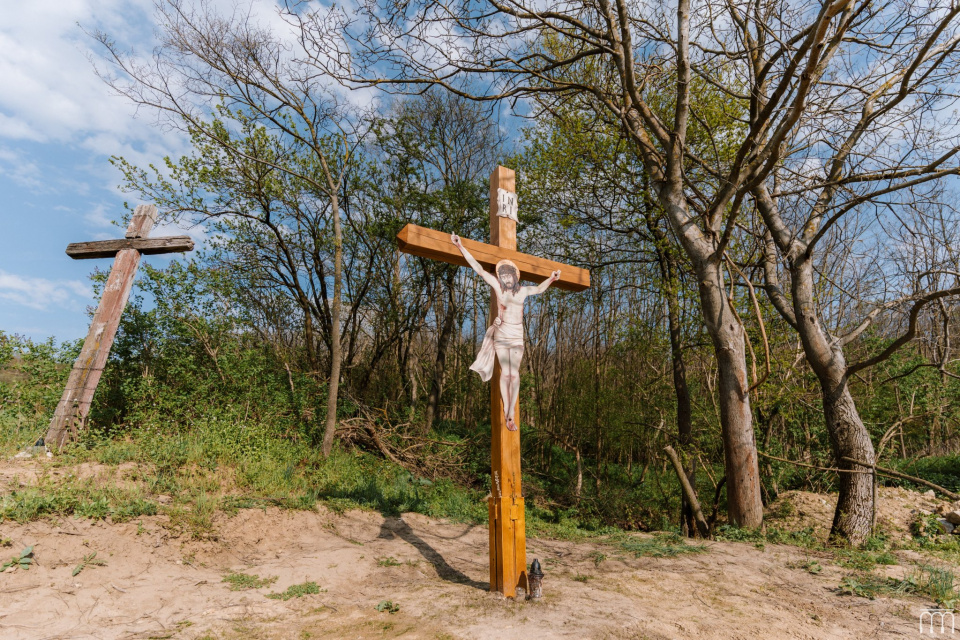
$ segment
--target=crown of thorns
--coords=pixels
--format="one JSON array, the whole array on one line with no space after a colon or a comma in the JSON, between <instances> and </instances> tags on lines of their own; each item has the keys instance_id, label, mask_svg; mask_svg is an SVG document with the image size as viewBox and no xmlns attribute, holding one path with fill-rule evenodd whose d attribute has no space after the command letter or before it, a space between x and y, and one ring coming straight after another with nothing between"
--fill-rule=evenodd
<instances>
[{"instance_id":1,"label":"crown of thorns","mask_svg":"<svg viewBox=\"0 0 960 640\"><path fill-rule=\"evenodd\" d=\"M509 268L513 270L515 276L519 278L519 270L515 264L511 260L505 259L498 262L495 267L495 271L499 277L503 268Z\"/></svg>"}]
</instances>

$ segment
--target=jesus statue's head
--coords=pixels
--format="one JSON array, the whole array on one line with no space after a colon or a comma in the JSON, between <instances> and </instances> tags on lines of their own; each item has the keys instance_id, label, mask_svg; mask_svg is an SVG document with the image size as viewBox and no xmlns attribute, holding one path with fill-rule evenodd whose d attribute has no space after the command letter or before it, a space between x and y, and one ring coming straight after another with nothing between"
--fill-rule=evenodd
<instances>
[{"instance_id":1,"label":"jesus statue's head","mask_svg":"<svg viewBox=\"0 0 960 640\"><path fill-rule=\"evenodd\" d=\"M509 260L502 260L496 264L496 273L503 292L509 291L514 294L518 293L520 289L519 271L515 264Z\"/></svg>"}]
</instances>

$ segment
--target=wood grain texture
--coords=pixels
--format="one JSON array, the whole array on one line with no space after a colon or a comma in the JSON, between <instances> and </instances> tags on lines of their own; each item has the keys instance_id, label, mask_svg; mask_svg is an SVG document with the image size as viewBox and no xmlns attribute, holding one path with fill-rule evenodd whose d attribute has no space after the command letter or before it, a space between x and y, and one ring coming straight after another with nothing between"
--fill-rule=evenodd
<instances>
[{"instance_id":1,"label":"wood grain texture","mask_svg":"<svg viewBox=\"0 0 960 640\"><path fill-rule=\"evenodd\" d=\"M156 206L151 204L145 205L138 205L125 234L125 238L144 238L148 237L156 222L158 216L158 212Z\"/></svg>"},{"instance_id":2,"label":"wood grain texture","mask_svg":"<svg viewBox=\"0 0 960 640\"><path fill-rule=\"evenodd\" d=\"M90 327L80 354L71 371L66 388L56 409L45 437L45 444L56 452L69 440L75 438L86 419L95 392L117 331L121 315L129 298L133 281L140 259L140 252L126 248L118 253L105 286L102 297Z\"/></svg>"},{"instance_id":3,"label":"wood grain texture","mask_svg":"<svg viewBox=\"0 0 960 640\"><path fill-rule=\"evenodd\" d=\"M490 386L491 430L491 495L488 499L490 590L514 598L518 588L528 589L526 562L524 501L522 495L520 453L520 431L507 431L499 385L501 365L496 361ZM496 263L503 259L510 259L519 267L521 279L539 283L545 280L556 270L560 270L562 278L552 286L571 291L581 291L590 287L590 275L588 270L517 252L516 221L498 215L498 189L515 193L515 172L499 165L490 176L490 243L486 244L463 238L463 244L482 266L492 272ZM464 266L469 266L448 233L408 224L397 235L399 247L404 253ZM492 297L489 318L491 324L498 314L496 297ZM513 420L522 428L518 401Z\"/></svg>"},{"instance_id":4,"label":"wood grain texture","mask_svg":"<svg viewBox=\"0 0 960 640\"><path fill-rule=\"evenodd\" d=\"M554 283L553 287L570 291L582 291L590 287L590 274L588 270L519 252L512 248L496 246L462 238L462 243L481 265L492 272L495 264L501 259L511 259L521 271L520 279L539 283L548 278L554 270L561 270L561 279ZM400 250L406 253L462 266L468 266L466 261L450 239L450 234L412 224L408 224L397 234ZM513 237L512 247L516 247L516 236L501 227L509 226L501 223L496 225L498 229L496 236ZM492 215L498 221L506 221L515 227L516 223L508 218L499 218L494 210Z\"/></svg>"},{"instance_id":5,"label":"wood grain texture","mask_svg":"<svg viewBox=\"0 0 960 640\"><path fill-rule=\"evenodd\" d=\"M492 489L495 517L489 524L495 539L491 545L490 553L496 559L491 561L491 590L500 592L507 597L515 597L517 586L526 588L526 568L525 535L518 535L518 522L523 523L523 518L514 518L517 508L523 510L520 455L520 431L510 431L506 428L503 403L499 385L501 366L497 360L490 383L491 429L491 468L494 485ZM521 277L529 279L524 273L525 267L527 274L540 258L516 253L516 221L498 216L497 193L499 187L514 192L514 172L498 166L490 176L490 219L491 241L495 246L472 243L481 247L491 261L490 267L508 254L515 254L519 259L511 258L521 270ZM496 296L491 296L489 316L490 324L498 315ZM520 402L516 403L514 418L516 424L523 428L520 419ZM564 269L565 265L547 267L545 278L556 268ZM467 248L476 256L473 245ZM453 246L447 237L447 244Z\"/></svg>"},{"instance_id":6,"label":"wood grain texture","mask_svg":"<svg viewBox=\"0 0 960 640\"><path fill-rule=\"evenodd\" d=\"M67 255L74 259L87 259L112 257L125 250L136 250L141 254L150 255L191 251L194 249L194 241L188 236L170 236L157 238L133 238L73 243L69 244L66 250Z\"/></svg>"}]
</instances>

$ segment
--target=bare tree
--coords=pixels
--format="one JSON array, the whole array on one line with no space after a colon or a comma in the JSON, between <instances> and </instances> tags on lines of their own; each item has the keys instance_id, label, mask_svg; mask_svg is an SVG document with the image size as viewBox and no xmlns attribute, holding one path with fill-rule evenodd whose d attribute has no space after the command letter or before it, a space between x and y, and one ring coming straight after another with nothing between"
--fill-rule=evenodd
<instances>
[{"instance_id":1,"label":"bare tree","mask_svg":"<svg viewBox=\"0 0 960 640\"><path fill-rule=\"evenodd\" d=\"M841 473L839 498L831 533L859 544L870 535L873 509L872 482L866 471L874 462L874 448L849 389L849 377L885 359L915 335L917 315L929 303L960 292L958 288L941 288L925 271L936 268L936 262L927 262L905 277L896 278L897 264L881 259L872 263L874 272L897 280L897 285L871 294L873 306L852 322L836 323L823 315L828 308L816 262L826 242L835 241L845 219L868 212L879 220L869 232L883 256L894 252L887 229L897 224L897 214L927 199L939 183L958 173L955 157L960 149L956 117L943 114L957 100L945 85L958 72L958 5L936 2L875 4L852 2L824 4L805 39L791 42L785 36L786 27L797 33L795 18L784 16L775 20L777 39L770 38L769 19L736 13L751 60L749 67L751 94L760 112L777 100L777 90L792 96L790 127L763 132L763 138L778 142L763 170L750 180L749 189L764 224L766 291L777 310L799 333L807 359L821 386L824 416ZM900 309L908 319L906 330L879 353L848 365L843 348L858 338L885 310ZM769 82L767 72L786 56L797 61L798 76L788 84ZM782 287L776 268L782 264L790 281ZM840 236L851 247L856 238ZM839 287L856 285L848 280Z\"/></svg>"},{"instance_id":2,"label":"bare tree","mask_svg":"<svg viewBox=\"0 0 960 640\"><path fill-rule=\"evenodd\" d=\"M469 237L482 237L487 224L488 192L486 178L504 141L485 106L439 90L397 102L377 134L381 162L391 166L400 189L380 191L382 201L395 209L398 220L409 221ZM462 308L462 293L457 290L459 267L416 258L424 278L424 285L430 291L436 318L437 345L424 414L423 432L428 432L432 428L442 393L448 355Z\"/></svg>"},{"instance_id":3,"label":"bare tree","mask_svg":"<svg viewBox=\"0 0 960 640\"><path fill-rule=\"evenodd\" d=\"M174 168L180 183L170 183L160 174L152 184L145 172L126 166L129 187L145 192L153 190L170 212L223 220L232 233L263 238L259 244L233 246L240 254L247 253L245 264L291 295L303 313L307 351L313 354L315 318L325 324L329 355L327 413L323 440L323 453L328 456L334 439L342 358L343 230L341 218L347 177L355 153L364 136L365 124L354 108L331 89L328 79L317 75L313 67L298 60L292 39L260 26L252 16L236 11L232 16L222 16L206 5L170 0L158 4L161 44L146 61L121 50L107 33L93 34L105 48L107 59L118 76L101 74L113 89L136 104L156 110L163 123L190 134L198 153ZM210 178L222 181L222 190L207 199ZM332 274L325 265L325 246L332 243ZM328 278L332 276L332 296L328 289ZM269 268L260 268L265 257Z\"/></svg>"}]
</instances>

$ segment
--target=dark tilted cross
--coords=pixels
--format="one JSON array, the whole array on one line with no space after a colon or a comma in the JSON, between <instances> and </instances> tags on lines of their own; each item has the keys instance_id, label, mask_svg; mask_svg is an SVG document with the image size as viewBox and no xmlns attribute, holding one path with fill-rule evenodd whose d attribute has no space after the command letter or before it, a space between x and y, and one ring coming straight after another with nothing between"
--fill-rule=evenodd
<instances>
[{"instance_id":1,"label":"dark tilted cross","mask_svg":"<svg viewBox=\"0 0 960 640\"><path fill-rule=\"evenodd\" d=\"M128 300L141 255L148 255L192 251L195 243L187 236L148 238L157 218L157 208L152 205L140 205L136 209L123 239L75 243L69 244L65 252L73 259L116 257L80 354L72 369L66 387L44 439L46 445L55 451L77 436L84 424L97 386L118 328L121 315Z\"/></svg>"},{"instance_id":2,"label":"dark tilted cross","mask_svg":"<svg viewBox=\"0 0 960 640\"><path fill-rule=\"evenodd\" d=\"M524 505L521 489L520 450L519 432L506 429L499 385L500 367L498 362L490 382L491 419L492 433L491 476L493 485L488 500L489 530L490 590L514 598L517 587L527 589ZM583 291L591 285L589 271L516 251L516 211L515 172L499 165L490 176L490 243L486 244L463 238L462 243L483 267L492 272L498 261L508 258L518 266L521 280L543 282L556 270L561 270L561 278L552 286L572 291ZM397 236L401 252L468 267L464 257L451 241L450 233L407 224ZM490 323L498 316L497 299L492 294L490 302ZM514 421L520 425L518 401Z\"/></svg>"}]
</instances>

